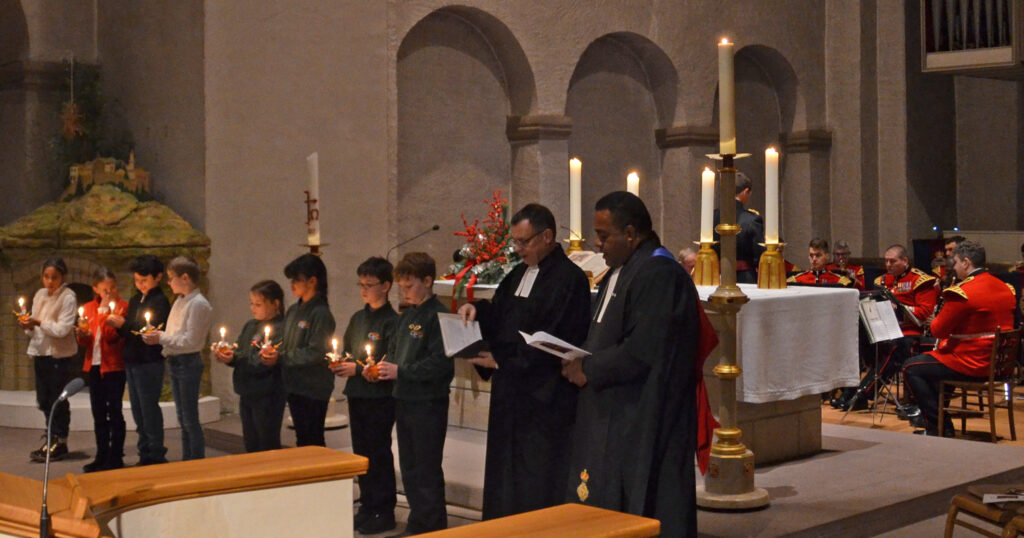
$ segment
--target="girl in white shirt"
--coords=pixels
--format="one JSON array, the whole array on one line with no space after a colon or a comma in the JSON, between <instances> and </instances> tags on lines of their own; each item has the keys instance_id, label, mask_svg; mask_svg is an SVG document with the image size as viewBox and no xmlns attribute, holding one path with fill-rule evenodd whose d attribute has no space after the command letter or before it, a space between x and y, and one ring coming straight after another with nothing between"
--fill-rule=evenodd
<instances>
[{"instance_id":1,"label":"girl in white shirt","mask_svg":"<svg viewBox=\"0 0 1024 538\"><path fill-rule=\"evenodd\" d=\"M34 365L37 402L45 417L49 422L51 409L64 387L74 374L71 361L78 349L74 331L77 319L77 302L74 292L66 286L65 277L67 270L65 262L60 258L49 258L43 264L41 276L43 287L34 296L29 317L19 320L19 325L31 337L27 352L33 359ZM52 460L62 460L68 453L66 440L69 432L70 410L68 402L64 401L55 408L53 420L53 440L48 444L44 435L42 446L30 454L31 460L39 462L45 461L47 450Z\"/></svg>"}]
</instances>

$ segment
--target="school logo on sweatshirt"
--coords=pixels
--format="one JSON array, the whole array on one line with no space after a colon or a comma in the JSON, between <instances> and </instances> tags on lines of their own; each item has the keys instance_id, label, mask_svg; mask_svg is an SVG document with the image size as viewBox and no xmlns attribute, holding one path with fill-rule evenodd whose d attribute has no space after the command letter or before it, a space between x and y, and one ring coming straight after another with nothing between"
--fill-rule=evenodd
<instances>
[{"instance_id":1,"label":"school logo on sweatshirt","mask_svg":"<svg viewBox=\"0 0 1024 538\"><path fill-rule=\"evenodd\" d=\"M367 335L368 340L375 342L380 341L380 334L376 332L369 332Z\"/></svg>"},{"instance_id":2,"label":"school logo on sweatshirt","mask_svg":"<svg viewBox=\"0 0 1024 538\"><path fill-rule=\"evenodd\" d=\"M418 324L410 324L409 326L410 334L413 338L420 339L423 337L422 326Z\"/></svg>"},{"instance_id":3,"label":"school logo on sweatshirt","mask_svg":"<svg viewBox=\"0 0 1024 538\"><path fill-rule=\"evenodd\" d=\"M297 326L301 329L308 329L310 325L308 321L303 320L298 322Z\"/></svg>"}]
</instances>

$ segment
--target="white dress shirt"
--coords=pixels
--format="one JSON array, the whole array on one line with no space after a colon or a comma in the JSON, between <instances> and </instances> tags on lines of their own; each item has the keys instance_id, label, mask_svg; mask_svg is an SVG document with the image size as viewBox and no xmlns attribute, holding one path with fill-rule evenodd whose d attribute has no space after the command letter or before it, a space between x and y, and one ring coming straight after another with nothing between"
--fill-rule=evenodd
<instances>
[{"instance_id":1,"label":"white dress shirt","mask_svg":"<svg viewBox=\"0 0 1024 538\"><path fill-rule=\"evenodd\" d=\"M206 339L211 326L212 308L208 301L196 288L187 295L178 298L173 304L169 313L166 327L159 339L159 343L163 346L162 355L166 357L199 352L205 347Z\"/></svg>"}]
</instances>

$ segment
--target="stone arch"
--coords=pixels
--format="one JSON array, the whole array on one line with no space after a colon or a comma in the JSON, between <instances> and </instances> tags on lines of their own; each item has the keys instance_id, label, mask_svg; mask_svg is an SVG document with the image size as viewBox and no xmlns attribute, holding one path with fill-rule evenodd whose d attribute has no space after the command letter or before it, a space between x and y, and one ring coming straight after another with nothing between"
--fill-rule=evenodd
<instances>
[{"instance_id":1,"label":"stone arch","mask_svg":"<svg viewBox=\"0 0 1024 538\"><path fill-rule=\"evenodd\" d=\"M432 12L416 23L403 38L397 53L397 174L396 213L393 218L399 239L411 236L435 223L447 233L429 235L408 246L412 250L425 250L436 258L443 273L452 252L462 242L448 231L463 228L460 216L464 211L469 220L486 214L482 199L498 188L508 193L513 173L510 144L505 132L509 115L527 115L537 99L532 70L520 45L506 25L483 10L462 6L450 6Z\"/></svg>"},{"instance_id":2,"label":"stone arch","mask_svg":"<svg viewBox=\"0 0 1024 538\"><path fill-rule=\"evenodd\" d=\"M9 63L27 60L29 48L29 36L26 18L20 0L0 0L0 67Z\"/></svg>"},{"instance_id":3,"label":"stone arch","mask_svg":"<svg viewBox=\"0 0 1024 538\"><path fill-rule=\"evenodd\" d=\"M573 128L569 141L569 154L583 160L583 200L584 214L607 192L625 189L626 175L633 170L637 170L641 178L640 192L652 213L656 228L663 229L664 217L661 153L654 134L657 129L670 127L675 120L679 76L670 59L660 47L645 37L629 32L605 34L589 44L579 58L570 81L566 99L566 115L572 118Z\"/></svg>"}]
</instances>

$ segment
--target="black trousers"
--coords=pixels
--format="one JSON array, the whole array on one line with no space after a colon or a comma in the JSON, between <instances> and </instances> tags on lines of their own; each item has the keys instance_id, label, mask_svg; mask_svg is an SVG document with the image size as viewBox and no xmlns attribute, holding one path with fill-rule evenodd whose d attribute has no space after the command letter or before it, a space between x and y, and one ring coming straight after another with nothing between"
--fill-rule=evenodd
<instances>
[{"instance_id":1,"label":"black trousers","mask_svg":"<svg viewBox=\"0 0 1024 538\"><path fill-rule=\"evenodd\" d=\"M396 405L393 397L383 398L348 398L353 453L369 458L369 465L367 473L358 477L360 493L360 512L393 515L396 502L396 483L391 433L395 422Z\"/></svg>"},{"instance_id":2,"label":"black trousers","mask_svg":"<svg viewBox=\"0 0 1024 538\"><path fill-rule=\"evenodd\" d=\"M926 431L931 434L936 434L938 429L938 408L942 380L949 380L983 381L988 379L965 375L950 368L929 354L921 354L908 359L903 370L906 383L919 407L925 419ZM952 419L946 416L944 431L953 432Z\"/></svg>"},{"instance_id":3,"label":"black trousers","mask_svg":"<svg viewBox=\"0 0 1024 538\"><path fill-rule=\"evenodd\" d=\"M113 371L101 376L99 364L91 367L89 374L89 392L97 450L96 461L118 461L122 459L126 432L126 426L123 414L123 398L126 382L126 376L125 371Z\"/></svg>"},{"instance_id":4,"label":"black trousers","mask_svg":"<svg viewBox=\"0 0 1024 538\"><path fill-rule=\"evenodd\" d=\"M72 357L60 358L55 358L51 356L35 356L34 361L34 367L37 402L39 409L43 411L45 420L49 423L51 409L63 390L64 386L72 379ZM58 439L64 439L68 437L70 421L70 407L66 399L55 407L52 423L52 435Z\"/></svg>"},{"instance_id":5,"label":"black trousers","mask_svg":"<svg viewBox=\"0 0 1024 538\"><path fill-rule=\"evenodd\" d=\"M318 400L295 394L287 394L287 401L295 429L297 446L326 446L324 434L328 400Z\"/></svg>"},{"instance_id":6,"label":"black trousers","mask_svg":"<svg viewBox=\"0 0 1024 538\"><path fill-rule=\"evenodd\" d=\"M904 364L911 355L914 343L920 338L916 336L905 336L890 342L879 343L878 356L879 379L884 384L898 372L902 369ZM867 398L873 398L875 370L874 365L874 358L872 357L869 363L869 367L865 376L862 380L860 386Z\"/></svg>"},{"instance_id":7,"label":"black trousers","mask_svg":"<svg viewBox=\"0 0 1024 538\"><path fill-rule=\"evenodd\" d=\"M414 534L446 529L447 523L444 476L442 467L443 451L447 429L448 407L448 397L441 399L422 401L396 400L396 429L398 438L399 458L404 490L409 504L410 512L408 520L407 531Z\"/></svg>"},{"instance_id":8,"label":"black trousers","mask_svg":"<svg viewBox=\"0 0 1024 538\"><path fill-rule=\"evenodd\" d=\"M262 395L241 395L239 406L239 414L241 419L244 443L247 452L252 452L272 450L281 448L281 439L280 434L286 400L286 395L282 390Z\"/></svg>"}]
</instances>

